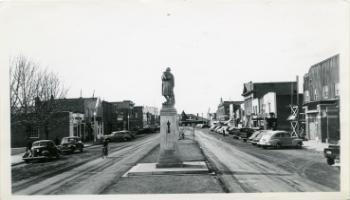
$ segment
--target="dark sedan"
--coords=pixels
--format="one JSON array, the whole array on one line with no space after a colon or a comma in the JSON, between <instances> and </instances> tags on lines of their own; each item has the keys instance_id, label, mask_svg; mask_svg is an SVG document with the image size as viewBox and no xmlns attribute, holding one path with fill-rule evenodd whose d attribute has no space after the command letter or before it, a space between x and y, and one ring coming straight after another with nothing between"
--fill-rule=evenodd
<instances>
[{"instance_id":1,"label":"dark sedan","mask_svg":"<svg viewBox=\"0 0 350 200\"><path fill-rule=\"evenodd\" d=\"M61 145L60 144L59 148L61 151L62 152L69 153L73 153L77 150L81 152L83 152L84 146L83 142L82 142L80 137L74 136L70 136L72 137L66 137L62 138Z\"/></svg>"},{"instance_id":2,"label":"dark sedan","mask_svg":"<svg viewBox=\"0 0 350 200\"><path fill-rule=\"evenodd\" d=\"M40 140L33 142L32 147L32 148L24 154L23 159L26 163L27 162L34 160L45 160L49 159L58 158L60 157L60 151L56 146L52 140Z\"/></svg>"}]
</instances>

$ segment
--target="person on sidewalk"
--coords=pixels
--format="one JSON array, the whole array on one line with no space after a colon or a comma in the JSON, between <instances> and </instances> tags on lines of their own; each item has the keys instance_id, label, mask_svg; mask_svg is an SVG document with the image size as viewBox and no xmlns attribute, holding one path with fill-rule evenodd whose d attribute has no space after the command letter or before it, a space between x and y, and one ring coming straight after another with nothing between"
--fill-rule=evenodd
<instances>
[{"instance_id":1,"label":"person on sidewalk","mask_svg":"<svg viewBox=\"0 0 350 200\"><path fill-rule=\"evenodd\" d=\"M32 156L32 151L31 150L33 141L29 138L27 139L26 152L23 157L28 157Z\"/></svg>"},{"instance_id":2,"label":"person on sidewalk","mask_svg":"<svg viewBox=\"0 0 350 200\"><path fill-rule=\"evenodd\" d=\"M107 159L108 155L108 141L106 140L103 141L102 152L102 157L104 160L105 156Z\"/></svg>"}]
</instances>

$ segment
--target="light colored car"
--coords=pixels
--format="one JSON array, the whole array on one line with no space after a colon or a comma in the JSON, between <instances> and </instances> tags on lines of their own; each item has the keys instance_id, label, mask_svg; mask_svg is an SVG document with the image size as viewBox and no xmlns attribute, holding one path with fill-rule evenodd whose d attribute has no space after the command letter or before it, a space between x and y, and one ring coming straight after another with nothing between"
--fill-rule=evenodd
<instances>
[{"instance_id":1,"label":"light colored car","mask_svg":"<svg viewBox=\"0 0 350 200\"><path fill-rule=\"evenodd\" d=\"M292 147L301 148L302 146L302 139L301 139L297 137L292 137L290 133L285 131L266 131L261 138L258 143L258 145L264 148L271 147L277 148L288 147Z\"/></svg>"},{"instance_id":2,"label":"light colored car","mask_svg":"<svg viewBox=\"0 0 350 200\"><path fill-rule=\"evenodd\" d=\"M219 125L215 128L214 127L214 132L218 132L218 130L223 126Z\"/></svg>"},{"instance_id":3,"label":"light colored car","mask_svg":"<svg viewBox=\"0 0 350 200\"><path fill-rule=\"evenodd\" d=\"M259 131L255 137L250 140L250 142L253 146L254 145L260 146L258 143L264 134L269 134L267 133L271 130L262 130L260 131Z\"/></svg>"},{"instance_id":4,"label":"light colored car","mask_svg":"<svg viewBox=\"0 0 350 200\"><path fill-rule=\"evenodd\" d=\"M225 135L228 135L229 131L228 133L228 128L230 127L226 126L222 126L218 131L218 133Z\"/></svg>"},{"instance_id":5,"label":"light colored car","mask_svg":"<svg viewBox=\"0 0 350 200\"><path fill-rule=\"evenodd\" d=\"M248 139L248 142L252 143L252 142L260 133L264 131L265 130L257 130L259 131L255 131Z\"/></svg>"},{"instance_id":6,"label":"light colored car","mask_svg":"<svg viewBox=\"0 0 350 200\"><path fill-rule=\"evenodd\" d=\"M210 131L214 131L214 129L218 126L216 125L212 125L209 129Z\"/></svg>"}]
</instances>

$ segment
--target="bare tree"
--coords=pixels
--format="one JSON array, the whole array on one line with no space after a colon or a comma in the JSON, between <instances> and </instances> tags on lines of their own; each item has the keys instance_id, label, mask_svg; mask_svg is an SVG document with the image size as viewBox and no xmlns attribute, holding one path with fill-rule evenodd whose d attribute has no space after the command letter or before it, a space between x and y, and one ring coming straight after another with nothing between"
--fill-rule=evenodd
<instances>
[{"instance_id":1,"label":"bare tree","mask_svg":"<svg viewBox=\"0 0 350 200\"><path fill-rule=\"evenodd\" d=\"M13 125L20 123L25 126L34 124L37 126L46 126L52 114L56 111L55 108L56 107L54 99L65 97L67 91L59 79L57 74L50 72L46 69L41 69L39 64L21 55L14 58L10 61L10 89L11 123Z\"/></svg>"}]
</instances>

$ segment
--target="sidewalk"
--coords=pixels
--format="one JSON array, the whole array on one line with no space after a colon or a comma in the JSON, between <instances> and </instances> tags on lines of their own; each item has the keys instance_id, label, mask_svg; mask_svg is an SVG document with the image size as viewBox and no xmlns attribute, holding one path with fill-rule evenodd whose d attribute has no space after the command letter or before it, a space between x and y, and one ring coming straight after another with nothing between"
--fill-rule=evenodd
<instances>
[{"instance_id":1,"label":"sidewalk","mask_svg":"<svg viewBox=\"0 0 350 200\"><path fill-rule=\"evenodd\" d=\"M23 147L19 147L21 148L11 148L11 166L13 166L24 163L24 161L22 159L23 154L24 156L25 150L27 148ZM94 145L93 143L84 143L84 147L86 148L90 147Z\"/></svg>"},{"instance_id":2,"label":"sidewalk","mask_svg":"<svg viewBox=\"0 0 350 200\"><path fill-rule=\"evenodd\" d=\"M206 174L175 174L153 175L142 175L123 177L116 183L108 188L104 193L109 194L153 194L196 193L222 193L224 192L219 182L213 174L208 173ZM194 141L194 137L192 131L187 130L185 133L185 139L181 140L178 140L178 145L179 155L182 161L186 162L195 161L206 161L205 157L196 141ZM158 158L159 150L159 146L153 150L145 157L137 163L156 163Z\"/></svg>"},{"instance_id":3,"label":"sidewalk","mask_svg":"<svg viewBox=\"0 0 350 200\"><path fill-rule=\"evenodd\" d=\"M324 148L327 148L329 144L327 143L322 143L315 140L310 140L306 141L303 141L303 148L316 151L321 152L323 152Z\"/></svg>"}]
</instances>

